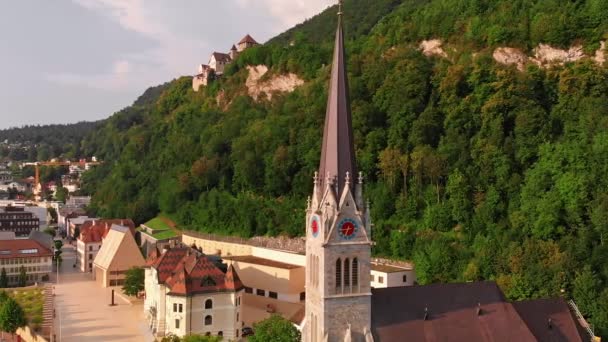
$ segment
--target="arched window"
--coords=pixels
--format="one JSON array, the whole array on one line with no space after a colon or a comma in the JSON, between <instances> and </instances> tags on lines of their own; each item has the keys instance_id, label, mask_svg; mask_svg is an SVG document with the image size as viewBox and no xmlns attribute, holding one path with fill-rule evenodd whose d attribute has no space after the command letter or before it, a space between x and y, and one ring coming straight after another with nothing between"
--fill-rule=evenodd
<instances>
[{"instance_id":1,"label":"arched window","mask_svg":"<svg viewBox=\"0 0 608 342\"><path fill-rule=\"evenodd\" d=\"M205 316L204 320L204 324L205 326L212 325L212 322L213 320L211 315L206 315L208 316Z\"/></svg>"},{"instance_id":2,"label":"arched window","mask_svg":"<svg viewBox=\"0 0 608 342\"><path fill-rule=\"evenodd\" d=\"M352 286L354 287L358 286L358 276L359 272L358 267L358 259L356 258L354 258L352 262Z\"/></svg>"},{"instance_id":3,"label":"arched window","mask_svg":"<svg viewBox=\"0 0 608 342\"><path fill-rule=\"evenodd\" d=\"M346 287L350 286L350 262L348 258L346 258L344 262L344 286Z\"/></svg>"},{"instance_id":4,"label":"arched window","mask_svg":"<svg viewBox=\"0 0 608 342\"><path fill-rule=\"evenodd\" d=\"M223 336L223 332L221 331L219 331L217 335L217 336L222 337Z\"/></svg>"},{"instance_id":5,"label":"arched window","mask_svg":"<svg viewBox=\"0 0 608 342\"><path fill-rule=\"evenodd\" d=\"M212 299L207 299L205 302L205 309L212 309L213 307L213 303Z\"/></svg>"},{"instance_id":6,"label":"arched window","mask_svg":"<svg viewBox=\"0 0 608 342\"><path fill-rule=\"evenodd\" d=\"M335 281L337 290L338 289L340 289L342 285L342 262L340 258L339 257L336 261L336 276Z\"/></svg>"}]
</instances>

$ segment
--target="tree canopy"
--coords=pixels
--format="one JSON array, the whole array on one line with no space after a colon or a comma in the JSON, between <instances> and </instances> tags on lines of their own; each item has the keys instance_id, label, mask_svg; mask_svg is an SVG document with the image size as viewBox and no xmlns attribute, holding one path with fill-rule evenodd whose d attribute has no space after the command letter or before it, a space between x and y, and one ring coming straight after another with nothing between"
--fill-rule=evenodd
<instances>
[{"instance_id":1,"label":"tree canopy","mask_svg":"<svg viewBox=\"0 0 608 342\"><path fill-rule=\"evenodd\" d=\"M294 324L278 315L272 315L271 317L254 324L254 335L248 336L248 341L253 342L301 342L301 335L299 330L294 325Z\"/></svg>"}]
</instances>

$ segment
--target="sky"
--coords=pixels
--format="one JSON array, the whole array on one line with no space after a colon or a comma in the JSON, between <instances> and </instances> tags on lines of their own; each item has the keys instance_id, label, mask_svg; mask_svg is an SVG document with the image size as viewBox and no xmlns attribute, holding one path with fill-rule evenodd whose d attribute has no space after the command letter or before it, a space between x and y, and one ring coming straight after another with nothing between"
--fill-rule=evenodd
<instances>
[{"instance_id":1,"label":"sky","mask_svg":"<svg viewBox=\"0 0 608 342\"><path fill-rule=\"evenodd\" d=\"M70 123L103 119L129 105L149 87L169 81L180 76L196 74L198 64L207 63L211 51L226 52L248 32L259 42L263 42L322 11L338 0L65 0L20 0L3 2L0 6L0 129L31 124Z\"/></svg>"}]
</instances>

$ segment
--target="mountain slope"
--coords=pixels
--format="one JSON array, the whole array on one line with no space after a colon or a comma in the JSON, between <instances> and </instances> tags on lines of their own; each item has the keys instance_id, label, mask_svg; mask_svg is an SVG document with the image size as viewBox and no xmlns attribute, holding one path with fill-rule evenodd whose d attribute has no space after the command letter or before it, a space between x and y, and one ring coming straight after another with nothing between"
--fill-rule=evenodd
<instances>
[{"instance_id":1,"label":"mountain slope","mask_svg":"<svg viewBox=\"0 0 608 342\"><path fill-rule=\"evenodd\" d=\"M391 8L397 2L383 1L385 12L347 44L358 169L366 174L366 195L371 200L376 255L415 260L420 283L495 279L510 299L562 296L574 298L602 335L608 328L608 243L608 178L608 70L590 59L544 68L529 64L523 71L497 64L491 56L495 47L509 46L527 50L541 42L565 47L579 42L588 51L595 51L606 36L608 21L603 1L521 0L432 1L412 0ZM185 228L241 236L286 234L303 235L304 205L313 185L311 178L318 165L326 96L335 8L264 45L247 51L228 68L224 78L198 93L192 92L189 77L172 81L147 105L128 108L83 143L108 162L88 176L94 196L94 207L101 216L128 216L142 222L162 211ZM267 79L292 71L307 82L292 93L276 94L270 100L251 100L246 87L247 65L268 65ZM441 38L450 50L448 58L427 57L417 49L421 39ZM346 1L345 12L364 19L366 0ZM119 126L122 117L135 118Z\"/></svg>"}]
</instances>

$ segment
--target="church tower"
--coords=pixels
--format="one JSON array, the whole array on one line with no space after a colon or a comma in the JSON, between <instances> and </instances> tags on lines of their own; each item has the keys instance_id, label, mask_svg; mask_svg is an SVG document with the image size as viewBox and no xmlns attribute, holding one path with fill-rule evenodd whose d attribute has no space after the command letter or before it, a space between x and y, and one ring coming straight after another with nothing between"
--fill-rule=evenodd
<instances>
[{"instance_id":1,"label":"church tower","mask_svg":"<svg viewBox=\"0 0 608 342\"><path fill-rule=\"evenodd\" d=\"M370 277L371 237L369 211L362 194L363 178L357 171L354 147L348 84L345 59L344 40L342 25L342 0L340 3L331 78L329 89L319 172L315 173L313 193L307 204L306 226L306 322L303 331L303 342L364 341L369 342L373 340L371 333L371 294Z\"/></svg>"}]
</instances>

